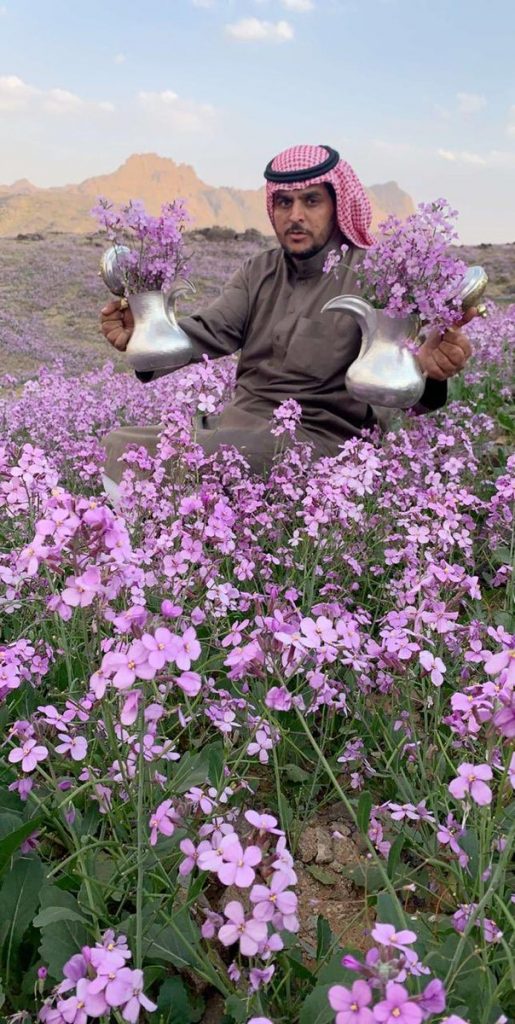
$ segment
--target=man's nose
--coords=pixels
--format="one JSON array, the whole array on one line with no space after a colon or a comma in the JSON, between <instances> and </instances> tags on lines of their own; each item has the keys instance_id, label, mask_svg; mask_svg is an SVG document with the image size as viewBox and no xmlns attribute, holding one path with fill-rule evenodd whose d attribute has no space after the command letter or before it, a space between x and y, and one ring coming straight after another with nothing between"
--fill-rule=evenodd
<instances>
[{"instance_id":1,"label":"man's nose","mask_svg":"<svg viewBox=\"0 0 515 1024\"><path fill-rule=\"evenodd\" d=\"M289 218L292 223L302 222L304 220L305 212L304 206L300 200L294 199L292 202L289 212L291 217Z\"/></svg>"}]
</instances>

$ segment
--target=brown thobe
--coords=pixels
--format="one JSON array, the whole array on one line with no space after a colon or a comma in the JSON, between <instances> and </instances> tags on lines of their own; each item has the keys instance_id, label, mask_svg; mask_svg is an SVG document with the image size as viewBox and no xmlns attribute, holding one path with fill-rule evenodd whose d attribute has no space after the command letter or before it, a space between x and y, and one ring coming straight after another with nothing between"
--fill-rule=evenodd
<instances>
[{"instance_id":1,"label":"brown thobe","mask_svg":"<svg viewBox=\"0 0 515 1024\"><path fill-rule=\"evenodd\" d=\"M305 260L292 258L280 248L270 248L247 260L229 281L218 298L202 312L180 319L180 324L193 343L193 361L200 361L205 353L212 359L240 351L234 396L219 417L206 416L195 437L209 455L223 443L238 446L256 472L262 472L271 462L277 443L269 428L274 411L281 402L293 398L302 406L302 420L297 435L300 440L312 442L315 457L335 456L344 441L378 422L375 410L350 396L345 387L345 373L360 351L361 330L352 316L342 311L320 312L326 301L341 293L357 293L353 268L363 251L351 245L343 260L349 267L341 268L338 276L321 271L328 253L344 240L337 232L322 251ZM160 427L134 428L116 430L107 439L108 458L105 473L118 483L125 464L116 462L128 443L140 443L155 452ZM429 410L445 404L447 386L429 380L420 405ZM140 379L149 380L160 374L140 374Z\"/></svg>"}]
</instances>

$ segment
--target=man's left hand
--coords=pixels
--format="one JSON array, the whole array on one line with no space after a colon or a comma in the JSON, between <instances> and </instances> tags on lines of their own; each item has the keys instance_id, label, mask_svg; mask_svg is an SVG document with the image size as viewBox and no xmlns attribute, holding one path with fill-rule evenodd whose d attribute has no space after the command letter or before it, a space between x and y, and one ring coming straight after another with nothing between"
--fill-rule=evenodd
<instances>
[{"instance_id":1,"label":"man's left hand","mask_svg":"<svg viewBox=\"0 0 515 1024\"><path fill-rule=\"evenodd\" d=\"M417 352L417 358L421 369L430 378L441 381L445 381L461 371L472 354L472 347L466 334L459 329L479 314L475 308L470 308L465 314L462 320L453 328L448 329L441 335L438 331L432 332Z\"/></svg>"}]
</instances>

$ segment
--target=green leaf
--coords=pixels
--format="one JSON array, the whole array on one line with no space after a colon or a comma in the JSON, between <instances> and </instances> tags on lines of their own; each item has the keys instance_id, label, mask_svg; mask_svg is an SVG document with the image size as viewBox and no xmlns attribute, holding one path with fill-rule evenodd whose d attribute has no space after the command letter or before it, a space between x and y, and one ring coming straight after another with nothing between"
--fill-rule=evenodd
<instances>
[{"instance_id":1,"label":"green leaf","mask_svg":"<svg viewBox=\"0 0 515 1024\"><path fill-rule=\"evenodd\" d=\"M176 976L165 980L161 986L157 1000L157 1011L159 1024L189 1024L192 1020L191 1008L187 991L182 980Z\"/></svg>"},{"instance_id":2,"label":"green leaf","mask_svg":"<svg viewBox=\"0 0 515 1024\"><path fill-rule=\"evenodd\" d=\"M297 958L297 950L294 949L288 952L286 956L294 976L304 980L312 980L314 976L312 972Z\"/></svg>"},{"instance_id":3,"label":"green leaf","mask_svg":"<svg viewBox=\"0 0 515 1024\"><path fill-rule=\"evenodd\" d=\"M330 985L317 986L307 997L302 1006L299 1017L299 1024L333 1024L334 1020L334 1012L331 1008L328 999L328 993Z\"/></svg>"},{"instance_id":4,"label":"green leaf","mask_svg":"<svg viewBox=\"0 0 515 1024\"><path fill-rule=\"evenodd\" d=\"M390 879L394 878L396 870L399 864L401 855L405 842L405 837L401 832L397 837L391 847L388 858L387 865L387 872Z\"/></svg>"},{"instance_id":5,"label":"green leaf","mask_svg":"<svg viewBox=\"0 0 515 1024\"><path fill-rule=\"evenodd\" d=\"M17 824L14 815L8 813L0 816L0 834L4 832L0 841L0 873L1 873L13 854L25 840L29 836L38 828L42 821L42 816L31 819L23 824ZM17 818L18 823L21 819Z\"/></svg>"},{"instance_id":6,"label":"green leaf","mask_svg":"<svg viewBox=\"0 0 515 1024\"><path fill-rule=\"evenodd\" d=\"M208 778L210 763L210 748L206 747L200 753L196 754L185 753L177 764L174 772L170 780L170 792L177 794L181 794L185 792L193 786L203 785Z\"/></svg>"},{"instance_id":7,"label":"green leaf","mask_svg":"<svg viewBox=\"0 0 515 1024\"><path fill-rule=\"evenodd\" d=\"M314 878L322 884L329 886L329 885L334 886L336 880L335 876L332 872L328 871L323 868L316 865L307 865L307 870L311 875Z\"/></svg>"},{"instance_id":8,"label":"green leaf","mask_svg":"<svg viewBox=\"0 0 515 1024\"><path fill-rule=\"evenodd\" d=\"M498 422L504 427L510 431L515 431L515 418L503 412L497 412L497 418Z\"/></svg>"},{"instance_id":9,"label":"green leaf","mask_svg":"<svg viewBox=\"0 0 515 1024\"><path fill-rule=\"evenodd\" d=\"M79 920L58 920L41 928L42 936L39 950L41 958L47 965L49 974L52 979L58 980L62 979L62 968L65 962L74 954L80 952L82 946L88 943L91 937L86 928ZM62 908L72 911L80 917L80 909L77 901L72 894L62 890L56 886L47 886L41 891L40 913L48 909Z\"/></svg>"},{"instance_id":10,"label":"green leaf","mask_svg":"<svg viewBox=\"0 0 515 1024\"><path fill-rule=\"evenodd\" d=\"M333 941L333 937L330 926L326 919L321 915L319 915L317 921L317 940L316 959L319 961L325 958L331 947Z\"/></svg>"},{"instance_id":11,"label":"green leaf","mask_svg":"<svg viewBox=\"0 0 515 1024\"><path fill-rule=\"evenodd\" d=\"M389 923L400 929L405 928L409 926L411 928L412 922L407 923L406 916L400 903L393 896L385 892L381 892L377 898L377 908L376 919L378 923Z\"/></svg>"},{"instance_id":12,"label":"green leaf","mask_svg":"<svg viewBox=\"0 0 515 1024\"><path fill-rule=\"evenodd\" d=\"M381 889L384 885L384 877L379 867L368 861L364 860L355 863L350 866L342 866L341 870L341 874L351 879L356 886L366 889L370 893L374 893Z\"/></svg>"},{"instance_id":13,"label":"green leaf","mask_svg":"<svg viewBox=\"0 0 515 1024\"><path fill-rule=\"evenodd\" d=\"M248 1004L246 999L236 995L231 995L226 1001L225 1008L227 1013L235 1024L244 1024L248 1018L248 1014L247 1010Z\"/></svg>"},{"instance_id":14,"label":"green leaf","mask_svg":"<svg viewBox=\"0 0 515 1024\"><path fill-rule=\"evenodd\" d=\"M14 950L18 947L25 932L31 923L38 906L41 887L44 875L43 866L37 858L31 857L17 860L13 867L5 877L0 892L0 906L2 910L2 922L0 926L0 943L3 947L2 958L4 964L9 964Z\"/></svg>"},{"instance_id":15,"label":"green leaf","mask_svg":"<svg viewBox=\"0 0 515 1024\"><path fill-rule=\"evenodd\" d=\"M367 835L370 819L370 815L373 803L372 794L368 791L364 791L360 796L357 808L357 819L360 830L364 835Z\"/></svg>"},{"instance_id":16,"label":"green leaf","mask_svg":"<svg viewBox=\"0 0 515 1024\"><path fill-rule=\"evenodd\" d=\"M35 927L40 928L47 927L59 921L77 921L85 925L87 924L83 916L69 907L48 907L39 912L34 919L33 923Z\"/></svg>"},{"instance_id":17,"label":"green leaf","mask_svg":"<svg viewBox=\"0 0 515 1024\"><path fill-rule=\"evenodd\" d=\"M222 742L216 742L207 747L209 765L208 772L208 777L210 782L219 789L223 788L225 782L224 769L225 762L223 746Z\"/></svg>"},{"instance_id":18,"label":"green leaf","mask_svg":"<svg viewBox=\"0 0 515 1024\"><path fill-rule=\"evenodd\" d=\"M0 942L6 946L19 942L23 937L33 919L39 903L39 895L43 881L43 864L35 857L28 857L16 861L4 879L0 894L0 905L2 909L2 923L0 927Z\"/></svg>"},{"instance_id":19,"label":"green leaf","mask_svg":"<svg viewBox=\"0 0 515 1024\"><path fill-rule=\"evenodd\" d=\"M278 792L278 807L280 823L287 832L291 826L294 819L294 815L293 810L288 801L282 792Z\"/></svg>"},{"instance_id":20,"label":"green leaf","mask_svg":"<svg viewBox=\"0 0 515 1024\"><path fill-rule=\"evenodd\" d=\"M299 766L293 763L284 765L284 771L290 780L295 783L303 783L311 779L311 775Z\"/></svg>"},{"instance_id":21,"label":"green leaf","mask_svg":"<svg viewBox=\"0 0 515 1024\"><path fill-rule=\"evenodd\" d=\"M173 923L168 924L156 922L148 928L145 937L144 954L145 958L153 958L171 963L176 967L197 966L202 962L198 949L200 942L200 931L190 917L187 909L183 908L173 915Z\"/></svg>"}]
</instances>

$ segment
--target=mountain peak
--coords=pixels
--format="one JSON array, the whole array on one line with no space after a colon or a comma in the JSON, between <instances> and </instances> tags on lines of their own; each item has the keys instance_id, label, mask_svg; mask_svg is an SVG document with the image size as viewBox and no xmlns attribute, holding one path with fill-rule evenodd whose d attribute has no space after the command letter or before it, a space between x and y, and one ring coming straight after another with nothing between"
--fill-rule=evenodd
<instances>
[{"instance_id":1,"label":"mountain peak","mask_svg":"<svg viewBox=\"0 0 515 1024\"><path fill-rule=\"evenodd\" d=\"M0 235L13 235L22 232L53 230L86 234L95 229L90 210L99 195L116 204L125 203L131 199L140 199L151 214L158 214L163 203L182 197L193 220L192 228L223 226L240 232L252 227L269 236L271 230L265 206L263 186L253 190L210 186L201 180L192 166L152 152L131 154L115 171L86 179L78 184L39 189L24 180L0 189L2 200L0 208ZM394 181L368 189L373 211L372 231L390 212L404 217L413 211L413 203Z\"/></svg>"}]
</instances>

